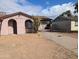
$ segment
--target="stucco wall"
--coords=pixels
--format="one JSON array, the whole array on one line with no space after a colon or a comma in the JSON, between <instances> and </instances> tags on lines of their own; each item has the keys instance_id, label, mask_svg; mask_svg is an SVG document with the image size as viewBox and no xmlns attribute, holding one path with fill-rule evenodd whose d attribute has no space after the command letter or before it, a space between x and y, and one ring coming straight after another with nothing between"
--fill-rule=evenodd
<instances>
[{"instance_id":1,"label":"stucco wall","mask_svg":"<svg viewBox=\"0 0 79 59\"><path fill-rule=\"evenodd\" d=\"M71 21L71 31L78 31L78 26L75 26L75 21Z\"/></svg>"},{"instance_id":2,"label":"stucco wall","mask_svg":"<svg viewBox=\"0 0 79 59\"><path fill-rule=\"evenodd\" d=\"M14 19L17 23L17 34L25 34L25 21L30 19L32 22L33 20L29 18L22 15L18 15L11 17L7 18L2 21L1 31L1 35L9 35L13 34L13 29L12 28L8 26L8 22L10 19Z\"/></svg>"}]
</instances>

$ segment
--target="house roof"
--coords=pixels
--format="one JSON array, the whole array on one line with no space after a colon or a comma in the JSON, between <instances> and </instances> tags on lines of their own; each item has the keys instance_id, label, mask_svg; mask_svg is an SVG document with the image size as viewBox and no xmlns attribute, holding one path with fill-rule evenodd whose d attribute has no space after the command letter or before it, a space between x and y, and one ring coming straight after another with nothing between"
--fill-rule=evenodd
<instances>
[{"instance_id":1,"label":"house roof","mask_svg":"<svg viewBox=\"0 0 79 59\"><path fill-rule=\"evenodd\" d=\"M48 17L44 16L34 16L34 17L39 19L37 20L46 21L51 21L52 19Z\"/></svg>"},{"instance_id":2,"label":"house roof","mask_svg":"<svg viewBox=\"0 0 79 59\"><path fill-rule=\"evenodd\" d=\"M35 17L33 18L40 18L37 20L42 20L42 19L46 20L47 19L51 19L45 16L31 16L25 13L21 12L15 12L17 13L8 14L0 17L0 21L1 21L7 18L18 15L23 15L27 17L31 18Z\"/></svg>"},{"instance_id":3,"label":"house roof","mask_svg":"<svg viewBox=\"0 0 79 59\"><path fill-rule=\"evenodd\" d=\"M31 18L33 17L29 15L22 12L17 12L15 13L14 13L2 16L1 18L0 16L0 20L6 19L6 18L18 15L23 15L27 17Z\"/></svg>"},{"instance_id":4,"label":"house roof","mask_svg":"<svg viewBox=\"0 0 79 59\"><path fill-rule=\"evenodd\" d=\"M35 16L33 17L40 18L47 18L49 17L43 16Z\"/></svg>"}]
</instances>

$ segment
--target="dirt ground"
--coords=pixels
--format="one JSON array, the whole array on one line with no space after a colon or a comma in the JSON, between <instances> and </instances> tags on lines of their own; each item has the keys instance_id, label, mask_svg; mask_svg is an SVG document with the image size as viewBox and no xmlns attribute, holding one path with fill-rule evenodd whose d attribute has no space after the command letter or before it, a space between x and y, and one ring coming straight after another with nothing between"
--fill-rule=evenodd
<instances>
[{"instance_id":1,"label":"dirt ground","mask_svg":"<svg viewBox=\"0 0 79 59\"><path fill-rule=\"evenodd\" d=\"M68 49L69 50L70 50L77 54L78 52L78 33L71 32L71 33L58 32L40 32L41 35L46 39L53 41L62 46Z\"/></svg>"},{"instance_id":2,"label":"dirt ground","mask_svg":"<svg viewBox=\"0 0 79 59\"><path fill-rule=\"evenodd\" d=\"M63 35L72 37L73 38L78 39L78 33L77 32L65 33L61 32L63 33L59 32L59 34L63 34Z\"/></svg>"},{"instance_id":3,"label":"dirt ground","mask_svg":"<svg viewBox=\"0 0 79 59\"><path fill-rule=\"evenodd\" d=\"M69 50L64 48L64 47L61 46L52 41L45 39L38 34L30 34L26 35L21 35L15 36L17 35L9 36L0 36L0 59L77 59L77 55Z\"/></svg>"}]
</instances>

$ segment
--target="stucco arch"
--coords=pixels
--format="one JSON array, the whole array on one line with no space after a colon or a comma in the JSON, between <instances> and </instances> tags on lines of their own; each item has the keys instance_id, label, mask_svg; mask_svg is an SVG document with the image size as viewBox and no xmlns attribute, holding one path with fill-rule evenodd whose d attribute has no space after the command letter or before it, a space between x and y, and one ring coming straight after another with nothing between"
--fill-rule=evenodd
<instances>
[{"instance_id":1,"label":"stucco arch","mask_svg":"<svg viewBox=\"0 0 79 59\"><path fill-rule=\"evenodd\" d=\"M17 23L15 19L12 19L8 20L8 21L9 33L13 34L17 34Z\"/></svg>"},{"instance_id":2,"label":"stucco arch","mask_svg":"<svg viewBox=\"0 0 79 59\"><path fill-rule=\"evenodd\" d=\"M25 23L25 32L28 33L29 32L33 32L33 21L29 19L30 20L26 20Z\"/></svg>"}]
</instances>

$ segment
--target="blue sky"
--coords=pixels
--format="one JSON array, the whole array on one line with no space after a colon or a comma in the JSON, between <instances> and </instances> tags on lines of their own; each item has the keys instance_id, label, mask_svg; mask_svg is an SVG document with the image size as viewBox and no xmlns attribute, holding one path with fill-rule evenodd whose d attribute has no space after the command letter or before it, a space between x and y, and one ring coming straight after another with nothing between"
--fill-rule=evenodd
<instances>
[{"instance_id":1,"label":"blue sky","mask_svg":"<svg viewBox=\"0 0 79 59\"><path fill-rule=\"evenodd\" d=\"M43 7L44 8L48 7L49 5L49 7L54 5L58 5L61 4L59 5L66 3L73 2L71 3L76 3L78 1L76 0L25 0L25 2L27 2L27 1L35 5L39 5ZM18 1L18 5L19 4L23 6L21 3L19 3L19 0L16 1ZM24 4L26 5L27 3Z\"/></svg>"},{"instance_id":2,"label":"blue sky","mask_svg":"<svg viewBox=\"0 0 79 59\"><path fill-rule=\"evenodd\" d=\"M71 2L76 3L78 1L76 0L27 0L30 2L36 5L40 5L44 7L55 5L66 3Z\"/></svg>"},{"instance_id":3,"label":"blue sky","mask_svg":"<svg viewBox=\"0 0 79 59\"><path fill-rule=\"evenodd\" d=\"M9 13L20 12L18 11L24 12L30 15L34 15L45 16L52 17L52 18L56 17L62 13L68 10L70 10L72 13L74 10L74 6L73 5L78 1L76 0L0 0L0 11L6 12Z\"/></svg>"}]
</instances>

